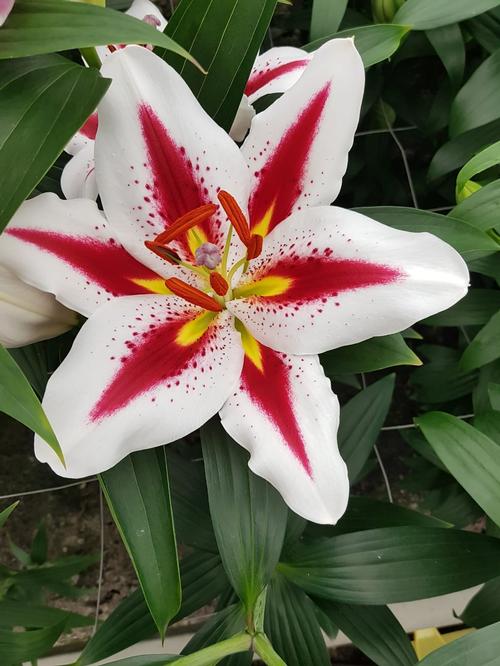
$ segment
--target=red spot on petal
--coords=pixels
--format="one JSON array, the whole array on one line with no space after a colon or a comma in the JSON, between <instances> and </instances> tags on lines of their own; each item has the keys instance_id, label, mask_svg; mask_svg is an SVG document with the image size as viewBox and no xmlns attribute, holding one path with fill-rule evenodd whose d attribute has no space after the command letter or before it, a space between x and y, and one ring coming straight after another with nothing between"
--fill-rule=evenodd
<instances>
[{"instance_id":1,"label":"red spot on petal","mask_svg":"<svg viewBox=\"0 0 500 666\"><path fill-rule=\"evenodd\" d=\"M281 76L305 67L310 62L306 59L282 64L267 70L257 72L251 75L245 89L245 93L248 97L253 94L268 83Z\"/></svg>"},{"instance_id":2,"label":"red spot on petal","mask_svg":"<svg viewBox=\"0 0 500 666\"><path fill-rule=\"evenodd\" d=\"M89 116L89 117L82 127L80 128L79 132L84 135L87 139L95 140L97 132L98 126L98 116L97 112L95 112Z\"/></svg>"}]
</instances>

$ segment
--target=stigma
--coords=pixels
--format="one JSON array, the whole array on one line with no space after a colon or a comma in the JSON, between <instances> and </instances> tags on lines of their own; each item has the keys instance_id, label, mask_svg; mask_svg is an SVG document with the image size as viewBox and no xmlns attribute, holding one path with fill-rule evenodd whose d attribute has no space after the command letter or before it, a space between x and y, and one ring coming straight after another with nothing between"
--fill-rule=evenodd
<instances>
[{"instance_id":1,"label":"stigma","mask_svg":"<svg viewBox=\"0 0 500 666\"><path fill-rule=\"evenodd\" d=\"M198 247L195 252L195 261L197 266L204 266L211 270L215 269L221 261L221 253L219 249L214 243L206 242Z\"/></svg>"}]
</instances>

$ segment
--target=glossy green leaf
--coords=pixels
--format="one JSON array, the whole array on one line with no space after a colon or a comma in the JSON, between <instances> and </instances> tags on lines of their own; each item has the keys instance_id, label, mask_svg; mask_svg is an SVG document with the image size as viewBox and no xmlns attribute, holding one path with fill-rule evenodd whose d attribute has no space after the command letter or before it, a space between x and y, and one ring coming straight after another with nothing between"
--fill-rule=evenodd
<instances>
[{"instance_id":1,"label":"glossy green leaf","mask_svg":"<svg viewBox=\"0 0 500 666\"><path fill-rule=\"evenodd\" d=\"M20 501L16 501L1 511L0 512L0 529L3 527L9 517L18 505Z\"/></svg>"},{"instance_id":2,"label":"glossy green leaf","mask_svg":"<svg viewBox=\"0 0 500 666\"><path fill-rule=\"evenodd\" d=\"M500 446L469 424L449 414L441 412L430 412L414 420L418 425L434 450L453 476L496 523L500 525Z\"/></svg>"},{"instance_id":3,"label":"glossy green leaf","mask_svg":"<svg viewBox=\"0 0 500 666\"><path fill-rule=\"evenodd\" d=\"M310 28L310 36L311 40L316 40L331 34L335 33L338 29L347 8L348 0L314 0Z\"/></svg>"},{"instance_id":4,"label":"glossy green leaf","mask_svg":"<svg viewBox=\"0 0 500 666\"><path fill-rule=\"evenodd\" d=\"M13 58L106 44L153 44L175 52L192 61L192 56L170 38L151 25L123 13L96 5L76 2L64 2L60 0L17 0L0 33L0 58Z\"/></svg>"},{"instance_id":5,"label":"glossy green leaf","mask_svg":"<svg viewBox=\"0 0 500 666\"><path fill-rule=\"evenodd\" d=\"M500 622L466 635L431 653L420 662L421 666L500 666Z\"/></svg>"},{"instance_id":6,"label":"glossy green leaf","mask_svg":"<svg viewBox=\"0 0 500 666\"><path fill-rule=\"evenodd\" d=\"M410 25L413 30L427 30L462 21L478 15L500 5L499 0L459 0L455 0L451 3L447 0L406 0L393 19L395 23Z\"/></svg>"},{"instance_id":7,"label":"glossy green leaf","mask_svg":"<svg viewBox=\"0 0 500 666\"><path fill-rule=\"evenodd\" d=\"M267 589L265 616L265 632L277 653L281 656L288 666L330 666L330 660L315 612L314 605L304 592L291 584L281 576L275 576Z\"/></svg>"},{"instance_id":8,"label":"glossy green leaf","mask_svg":"<svg viewBox=\"0 0 500 666\"><path fill-rule=\"evenodd\" d=\"M53 55L34 58L28 58L0 63L0 188L2 195L0 202L0 231L54 162L69 140L85 121L109 86L110 81L102 78L98 71L80 66L60 56ZM72 2L64 3L57 0L58 5L88 7L90 6ZM5 29L3 25L0 40L1 45ZM55 46L49 41L50 51Z\"/></svg>"},{"instance_id":9,"label":"glossy green leaf","mask_svg":"<svg viewBox=\"0 0 500 666\"><path fill-rule=\"evenodd\" d=\"M206 76L188 62L162 49L156 51L180 72L203 107L218 124L229 130L236 114L249 75L276 6L276 0L227 0L220 2L201 0L182 0L168 24L165 33L182 46L208 70Z\"/></svg>"},{"instance_id":10,"label":"glossy green leaf","mask_svg":"<svg viewBox=\"0 0 500 666\"><path fill-rule=\"evenodd\" d=\"M161 447L131 454L117 465L100 476L101 485L106 497L107 502L136 572L147 603L159 632L162 637L167 625L177 612L181 602L181 593L176 541L171 507L166 454Z\"/></svg>"},{"instance_id":11,"label":"glossy green leaf","mask_svg":"<svg viewBox=\"0 0 500 666\"><path fill-rule=\"evenodd\" d=\"M253 474L248 467L248 455L223 429L218 420L213 419L201 429L201 436L211 516L218 545L224 567L234 589L246 607L247 611L251 612L258 597L270 579L280 555L284 539L287 520L287 507L275 489L263 479Z\"/></svg>"},{"instance_id":12,"label":"glossy green leaf","mask_svg":"<svg viewBox=\"0 0 500 666\"><path fill-rule=\"evenodd\" d=\"M457 193L461 191L465 185L467 181L471 179L478 174L500 163L500 140L482 150L466 163L457 175L456 189Z\"/></svg>"},{"instance_id":13,"label":"glossy green leaf","mask_svg":"<svg viewBox=\"0 0 500 666\"><path fill-rule=\"evenodd\" d=\"M395 375L391 374L372 384L352 398L341 410L340 424L338 434L338 440L340 452L348 468L348 472L351 485L354 484L370 455L376 442L390 407L395 383Z\"/></svg>"},{"instance_id":14,"label":"glossy green leaf","mask_svg":"<svg viewBox=\"0 0 500 666\"><path fill-rule=\"evenodd\" d=\"M487 51L492 53L500 47L500 17L497 10L483 14L472 19L467 22L467 29L482 47Z\"/></svg>"},{"instance_id":15,"label":"glossy green leaf","mask_svg":"<svg viewBox=\"0 0 500 666\"><path fill-rule=\"evenodd\" d=\"M471 627L480 628L500 621L500 577L487 582L473 597L459 616L463 623Z\"/></svg>"},{"instance_id":16,"label":"glossy green leaf","mask_svg":"<svg viewBox=\"0 0 500 666\"><path fill-rule=\"evenodd\" d=\"M418 661L408 636L395 616L387 606L375 606L351 605L328 601L317 600L320 607L352 642L359 649L378 666L413 666Z\"/></svg>"},{"instance_id":17,"label":"glossy green leaf","mask_svg":"<svg viewBox=\"0 0 500 666\"><path fill-rule=\"evenodd\" d=\"M462 368L465 370L471 370L485 365L495 360L500 357L500 346L498 342L500 338L500 311L497 311L473 339L464 352L461 361Z\"/></svg>"},{"instance_id":18,"label":"glossy green leaf","mask_svg":"<svg viewBox=\"0 0 500 666\"><path fill-rule=\"evenodd\" d=\"M335 38L346 38L353 37L355 45L362 58L365 67L369 67L389 58L396 52L409 29L406 25L381 24L349 28L333 34L330 34L307 44L303 48L307 51L313 51L329 40Z\"/></svg>"},{"instance_id":19,"label":"glossy green leaf","mask_svg":"<svg viewBox=\"0 0 500 666\"><path fill-rule=\"evenodd\" d=\"M495 121L500 117L500 91L497 85L498 78L500 74L500 52L496 52L487 59L482 62L458 93L451 107L449 125L449 133L452 138L471 130Z\"/></svg>"},{"instance_id":20,"label":"glossy green leaf","mask_svg":"<svg viewBox=\"0 0 500 666\"><path fill-rule=\"evenodd\" d=\"M63 621L48 627L21 632L17 631L9 631L0 629L0 663L8 665L15 664L26 661L33 661L47 653L56 641L64 629L65 624Z\"/></svg>"},{"instance_id":21,"label":"glossy green leaf","mask_svg":"<svg viewBox=\"0 0 500 666\"><path fill-rule=\"evenodd\" d=\"M280 563L278 569L295 584L309 593L319 597L347 603L377 605L414 600L448 593L467 588L498 576L498 560L500 553L500 540L473 533L450 529L405 526L384 528L342 535L305 544L297 544L293 550L288 551L286 562Z\"/></svg>"},{"instance_id":22,"label":"glossy green leaf","mask_svg":"<svg viewBox=\"0 0 500 666\"><path fill-rule=\"evenodd\" d=\"M446 69L451 83L454 89L458 88L462 81L464 73L466 56L465 51L465 45L461 29L457 24L452 24L433 29L426 32L427 37L431 43Z\"/></svg>"},{"instance_id":23,"label":"glossy green leaf","mask_svg":"<svg viewBox=\"0 0 500 666\"><path fill-rule=\"evenodd\" d=\"M0 410L19 421L42 437L54 451L64 465L64 458L59 444L38 399L30 385L18 366L8 352L0 344Z\"/></svg>"},{"instance_id":24,"label":"glossy green leaf","mask_svg":"<svg viewBox=\"0 0 500 666\"><path fill-rule=\"evenodd\" d=\"M427 211L395 206L383 206L379 207L368 207L356 209L361 213L391 227L407 231L418 232L426 231L435 235L451 245L467 260L475 259L498 250L499 246L492 238L460 220L456 220L450 217Z\"/></svg>"},{"instance_id":25,"label":"glossy green leaf","mask_svg":"<svg viewBox=\"0 0 500 666\"><path fill-rule=\"evenodd\" d=\"M94 622L94 617L86 616L56 608L7 599L0 599L0 627L13 627L42 628L64 622L65 631L75 627L91 626Z\"/></svg>"},{"instance_id":26,"label":"glossy green leaf","mask_svg":"<svg viewBox=\"0 0 500 666\"><path fill-rule=\"evenodd\" d=\"M332 376L363 372L369 372L399 365L421 365L421 361L407 345L400 333L370 339L364 342L336 349L321 355L321 362L327 375Z\"/></svg>"},{"instance_id":27,"label":"glossy green leaf","mask_svg":"<svg viewBox=\"0 0 500 666\"><path fill-rule=\"evenodd\" d=\"M495 290L487 289L476 289L472 288L463 299L449 309L425 319L421 323L432 326L477 326L484 325L500 308L500 292Z\"/></svg>"},{"instance_id":28,"label":"glossy green leaf","mask_svg":"<svg viewBox=\"0 0 500 666\"><path fill-rule=\"evenodd\" d=\"M498 225L500 217L500 180L495 180L485 185L480 189L462 201L450 212L450 216L464 221L482 231L486 231Z\"/></svg>"}]
</instances>

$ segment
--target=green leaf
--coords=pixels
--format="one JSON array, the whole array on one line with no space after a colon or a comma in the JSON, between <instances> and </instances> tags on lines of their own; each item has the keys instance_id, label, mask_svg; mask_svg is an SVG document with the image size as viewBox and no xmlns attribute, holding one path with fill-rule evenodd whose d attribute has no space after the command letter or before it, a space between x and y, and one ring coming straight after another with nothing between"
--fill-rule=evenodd
<instances>
[{"instance_id":1,"label":"green leaf","mask_svg":"<svg viewBox=\"0 0 500 666\"><path fill-rule=\"evenodd\" d=\"M500 347L498 343L500 335L500 311L498 311L479 332L470 343L464 352L461 361L461 365L464 370L469 370L481 367L495 360L500 357Z\"/></svg>"},{"instance_id":2,"label":"green leaf","mask_svg":"<svg viewBox=\"0 0 500 666\"><path fill-rule=\"evenodd\" d=\"M500 74L500 51L495 53L481 63L458 93L451 107L449 125L449 132L451 138L492 122L500 118L500 91L497 85L498 78Z\"/></svg>"},{"instance_id":3,"label":"green leaf","mask_svg":"<svg viewBox=\"0 0 500 666\"><path fill-rule=\"evenodd\" d=\"M415 370L409 380L413 390L413 398L422 403L441 404L468 395L472 392L477 381L477 373L464 370L460 363L460 351L451 348L434 345L422 345L418 350L420 354L429 359L422 367Z\"/></svg>"},{"instance_id":4,"label":"green leaf","mask_svg":"<svg viewBox=\"0 0 500 666\"><path fill-rule=\"evenodd\" d=\"M162 638L167 625L177 612L181 602L181 593L176 542L171 508L166 455L164 449L160 448L133 453L113 468L100 476L100 481L113 517L133 564L150 611Z\"/></svg>"},{"instance_id":5,"label":"green leaf","mask_svg":"<svg viewBox=\"0 0 500 666\"><path fill-rule=\"evenodd\" d=\"M111 662L107 662L106 666L163 666L163 664L175 662L179 660L179 655L158 654L160 655L148 655L128 657L123 659L115 660Z\"/></svg>"},{"instance_id":6,"label":"green leaf","mask_svg":"<svg viewBox=\"0 0 500 666\"><path fill-rule=\"evenodd\" d=\"M407 0L394 16L394 22L410 25L413 30L427 30L462 21L478 15L500 5L499 0L459 0L455 0L451 3L447 0Z\"/></svg>"},{"instance_id":7,"label":"green leaf","mask_svg":"<svg viewBox=\"0 0 500 666\"><path fill-rule=\"evenodd\" d=\"M1 511L0 512L0 529L2 528L11 514L19 504L19 501L16 501Z\"/></svg>"},{"instance_id":8,"label":"green leaf","mask_svg":"<svg viewBox=\"0 0 500 666\"><path fill-rule=\"evenodd\" d=\"M321 38L311 42L302 47L306 51L313 51L331 39L336 38L348 38L353 37L356 48L360 54L366 68L387 59L396 52L405 36L410 29L404 25L382 24L380 25L373 25L350 28Z\"/></svg>"},{"instance_id":9,"label":"green leaf","mask_svg":"<svg viewBox=\"0 0 500 666\"><path fill-rule=\"evenodd\" d=\"M294 549L288 552L286 562L279 564L278 569L295 584L309 593L322 598L356 604L379 605L413 600L445 594L470 587L498 576L498 559L500 555L500 540L482 535L450 529L404 526L377 529L342 535L305 544L297 544Z\"/></svg>"},{"instance_id":10,"label":"green leaf","mask_svg":"<svg viewBox=\"0 0 500 666\"><path fill-rule=\"evenodd\" d=\"M482 231L486 231L498 225L500 213L500 180L495 180L483 186L477 191L462 201L450 212L450 216L464 221Z\"/></svg>"},{"instance_id":11,"label":"green leaf","mask_svg":"<svg viewBox=\"0 0 500 666\"><path fill-rule=\"evenodd\" d=\"M316 600L319 606L351 641L358 648L378 666L413 666L418 661L408 636L399 622L390 609L385 606L375 606L351 605L321 600Z\"/></svg>"},{"instance_id":12,"label":"green leaf","mask_svg":"<svg viewBox=\"0 0 500 666\"><path fill-rule=\"evenodd\" d=\"M471 627L480 628L500 621L500 577L487 582L473 597L459 616L463 623Z\"/></svg>"},{"instance_id":13,"label":"green leaf","mask_svg":"<svg viewBox=\"0 0 500 666\"><path fill-rule=\"evenodd\" d=\"M332 376L363 372L369 372L399 365L421 365L421 361L407 345L400 333L391 335L381 336L353 345L344 346L321 355L320 359L327 375Z\"/></svg>"},{"instance_id":14,"label":"green leaf","mask_svg":"<svg viewBox=\"0 0 500 666\"><path fill-rule=\"evenodd\" d=\"M53 450L64 465L63 453L39 401L30 385L9 353L0 345L0 410L19 421L42 437Z\"/></svg>"},{"instance_id":15,"label":"green leaf","mask_svg":"<svg viewBox=\"0 0 500 666\"><path fill-rule=\"evenodd\" d=\"M468 30L484 49L492 53L498 49L500 45L500 22L498 12L493 11L481 15L468 21L467 26Z\"/></svg>"},{"instance_id":16,"label":"green leaf","mask_svg":"<svg viewBox=\"0 0 500 666\"><path fill-rule=\"evenodd\" d=\"M432 326L479 326L485 324L500 308L500 292L492 289L470 289L466 296L453 306L447 310L432 316L422 321L421 323Z\"/></svg>"},{"instance_id":17,"label":"green leaf","mask_svg":"<svg viewBox=\"0 0 500 666\"><path fill-rule=\"evenodd\" d=\"M433 29L426 32L427 37L431 43L446 69L451 83L455 90L459 87L463 78L465 66L465 45L461 29L458 24L452 24Z\"/></svg>"},{"instance_id":18,"label":"green leaf","mask_svg":"<svg viewBox=\"0 0 500 666\"><path fill-rule=\"evenodd\" d=\"M98 561L99 557L95 555L83 555L81 556L69 556L43 566L16 572L15 579L16 584L21 584L26 586L35 585L47 585L64 581L79 573Z\"/></svg>"},{"instance_id":19,"label":"green leaf","mask_svg":"<svg viewBox=\"0 0 500 666\"><path fill-rule=\"evenodd\" d=\"M284 540L287 518L287 508L277 491L264 480L252 473L248 467L248 454L224 431L217 419L213 419L201 429L201 437L211 516L219 549L226 573L235 591L243 602L248 613L252 612L257 598L268 583L278 561Z\"/></svg>"},{"instance_id":20,"label":"green leaf","mask_svg":"<svg viewBox=\"0 0 500 666\"><path fill-rule=\"evenodd\" d=\"M106 44L152 44L172 51L193 62L193 57L169 37L145 22L115 10L91 4L58 0L17 0L0 33L0 58L14 58Z\"/></svg>"},{"instance_id":21,"label":"green leaf","mask_svg":"<svg viewBox=\"0 0 500 666\"><path fill-rule=\"evenodd\" d=\"M110 81L102 78L97 70L79 66L60 56L52 55L5 62L0 62L0 89L1 93L0 110L0 190L2 194L0 201L0 231L48 170L69 140L90 115L109 86ZM80 3L56 1L59 6L91 7ZM49 49L54 49L53 41L48 41ZM1 45L5 27L3 25L0 40ZM14 12L22 2L16 2Z\"/></svg>"},{"instance_id":22,"label":"green leaf","mask_svg":"<svg viewBox=\"0 0 500 666\"><path fill-rule=\"evenodd\" d=\"M32 543L30 553L30 558L31 562L40 565L44 564L47 560L48 552L48 539L46 529L44 524L42 521L39 525Z\"/></svg>"},{"instance_id":23,"label":"green leaf","mask_svg":"<svg viewBox=\"0 0 500 666\"><path fill-rule=\"evenodd\" d=\"M472 426L453 416L442 412L429 412L415 420L432 447L449 471L463 487L496 523L500 525L500 446Z\"/></svg>"},{"instance_id":24,"label":"green leaf","mask_svg":"<svg viewBox=\"0 0 500 666\"><path fill-rule=\"evenodd\" d=\"M357 211L393 228L415 232L427 231L435 235L451 245L467 260L475 259L498 250L499 246L492 238L460 220L456 220L451 217L417 209L394 206L382 206L380 207L368 207L356 209Z\"/></svg>"},{"instance_id":25,"label":"green leaf","mask_svg":"<svg viewBox=\"0 0 500 666\"><path fill-rule=\"evenodd\" d=\"M457 175L456 192L460 192L468 181L478 174L500 163L500 141L499 141L483 149L465 164Z\"/></svg>"},{"instance_id":26,"label":"green leaf","mask_svg":"<svg viewBox=\"0 0 500 666\"><path fill-rule=\"evenodd\" d=\"M227 0L220 2L201 0L182 0L168 24L165 33L186 49L208 69L205 75L188 62L164 50L157 50L158 54L178 70L188 84L200 103L211 117L226 130L230 129L238 108L248 78L276 6L276 0Z\"/></svg>"},{"instance_id":27,"label":"green leaf","mask_svg":"<svg viewBox=\"0 0 500 666\"><path fill-rule=\"evenodd\" d=\"M420 662L421 666L471 666L471 664L485 666L500 666L500 622L497 623L466 635L431 653Z\"/></svg>"},{"instance_id":28,"label":"green leaf","mask_svg":"<svg viewBox=\"0 0 500 666\"><path fill-rule=\"evenodd\" d=\"M352 398L341 410L340 424L338 434L338 440L340 452L348 468L348 472L351 485L354 484L370 455L379 435L382 426L385 420L391 404L395 381L395 375L391 374L372 384Z\"/></svg>"},{"instance_id":29,"label":"green leaf","mask_svg":"<svg viewBox=\"0 0 500 666\"><path fill-rule=\"evenodd\" d=\"M283 576L275 576L269 586L267 592L265 618L265 632L277 653L281 656L288 666L330 666L330 660L316 615L314 605L304 592L291 584Z\"/></svg>"},{"instance_id":30,"label":"green leaf","mask_svg":"<svg viewBox=\"0 0 500 666\"><path fill-rule=\"evenodd\" d=\"M488 385L488 392L490 401L492 406L494 410L500 411L500 384L491 382Z\"/></svg>"},{"instance_id":31,"label":"green leaf","mask_svg":"<svg viewBox=\"0 0 500 666\"><path fill-rule=\"evenodd\" d=\"M243 608L238 603L227 607L217 613L206 622L202 626L191 639L182 651L184 655L192 654L200 650L224 640L245 629L245 614ZM247 653L247 658L248 664L251 665L251 653Z\"/></svg>"},{"instance_id":32,"label":"green leaf","mask_svg":"<svg viewBox=\"0 0 500 666\"><path fill-rule=\"evenodd\" d=\"M310 36L311 40L319 39L337 31L347 8L348 0L313 0L313 5L310 29Z\"/></svg>"},{"instance_id":33,"label":"green leaf","mask_svg":"<svg viewBox=\"0 0 500 666\"><path fill-rule=\"evenodd\" d=\"M33 661L46 653L53 645L59 637L65 626L64 621L51 626L24 632L0 630L0 663L8 665L26 661Z\"/></svg>"},{"instance_id":34,"label":"green leaf","mask_svg":"<svg viewBox=\"0 0 500 666\"><path fill-rule=\"evenodd\" d=\"M16 601L3 598L0 602L0 627L11 627L42 628L64 622L65 631L76 627L91 626L94 622L94 617L89 617L57 608L37 605L20 601Z\"/></svg>"}]
</instances>

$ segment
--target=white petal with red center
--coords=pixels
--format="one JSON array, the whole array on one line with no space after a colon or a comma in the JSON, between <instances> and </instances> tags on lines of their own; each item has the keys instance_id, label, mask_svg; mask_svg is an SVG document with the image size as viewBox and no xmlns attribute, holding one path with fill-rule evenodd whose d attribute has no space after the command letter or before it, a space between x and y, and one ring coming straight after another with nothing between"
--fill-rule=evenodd
<instances>
[{"instance_id":1,"label":"white petal with red center","mask_svg":"<svg viewBox=\"0 0 500 666\"><path fill-rule=\"evenodd\" d=\"M245 93L251 104L263 96L269 94L283 93L297 82L307 65L314 55L296 47L285 46L272 48L257 57L245 89Z\"/></svg>"},{"instance_id":2,"label":"white petal with red center","mask_svg":"<svg viewBox=\"0 0 500 666\"><path fill-rule=\"evenodd\" d=\"M315 54L296 84L264 111L256 115L242 149L252 175L252 190L249 205L250 221L254 232L265 235L292 213L305 207L331 203L338 194L347 165L347 157L358 121L364 86L364 67L352 39L336 39L322 46Z\"/></svg>"},{"instance_id":3,"label":"white petal with red center","mask_svg":"<svg viewBox=\"0 0 500 666\"><path fill-rule=\"evenodd\" d=\"M112 83L99 108L99 130L96 141L96 170L99 190L108 219L127 249L152 267L157 265L156 257L144 249L144 240L154 238L178 218L194 208L207 203L217 203L218 189L228 190L244 207L248 199L249 177L247 167L238 148L225 132L205 113L182 78L158 56L141 47L129 47L108 58L101 71L103 76L112 78ZM212 242L222 250L228 226L224 212L220 210L193 231L187 232L170 245L184 259L193 261L196 248L203 242Z\"/></svg>"},{"instance_id":4,"label":"white petal with red center","mask_svg":"<svg viewBox=\"0 0 500 666\"><path fill-rule=\"evenodd\" d=\"M94 150L93 142L83 148L70 159L63 169L61 177L61 188L66 199L83 198L95 200L97 197L97 185L95 175Z\"/></svg>"},{"instance_id":5,"label":"white petal with red center","mask_svg":"<svg viewBox=\"0 0 500 666\"><path fill-rule=\"evenodd\" d=\"M349 485L346 466L339 454L336 438L339 420L339 404L324 373L317 356L291 356L274 351L254 341L245 344L247 352L239 386L229 398L220 413L223 426L232 437L250 452L250 468L271 483L281 494L288 505L297 513L307 519L319 523L336 523L346 509L349 493Z\"/></svg>"},{"instance_id":6,"label":"white petal with red center","mask_svg":"<svg viewBox=\"0 0 500 666\"><path fill-rule=\"evenodd\" d=\"M50 379L43 401L43 406L61 445L68 468L64 469L52 450L40 439L36 439L35 455L62 476L81 477L105 471L131 452L165 444L184 436L199 427L219 410L238 382L243 362L243 352L239 335L232 325L232 317L226 312L216 315L188 305L177 297L135 296L117 299L99 309L84 325L68 356Z\"/></svg>"},{"instance_id":7,"label":"white petal with red center","mask_svg":"<svg viewBox=\"0 0 500 666\"><path fill-rule=\"evenodd\" d=\"M80 129L66 145L64 150L71 155L75 155L87 146L94 144L98 126L98 117L97 112L93 112Z\"/></svg>"},{"instance_id":8,"label":"white petal with red center","mask_svg":"<svg viewBox=\"0 0 500 666\"><path fill-rule=\"evenodd\" d=\"M469 276L466 264L453 248L433 235L396 230L355 212L335 207L317 207L294 214L271 233L264 241L264 248L260 257L251 263L250 269L234 292L235 298L227 304L228 309L239 318L257 339L275 349L294 354L310 354L360 342L371 337L395 333L408 327L428 316L449 308L466 294Z\"/></svg>"},{"instance_id":9,"label":"white petal with red center","mask_svg":"<svg viewBox=\"0 0 500 666\"><path fill-rule=\"evenodd\" d=\"M11 220L0 238L0 259L3 265L16 274L26 283L55 295L58 301L86 316L90 315L96 308L117 296L133 294L167 293L164 281L159 275L137 261L121 246L95 203L85 199L61 200L55 194L47 193L24 202Z\"/></svg>"}]
</instances>

